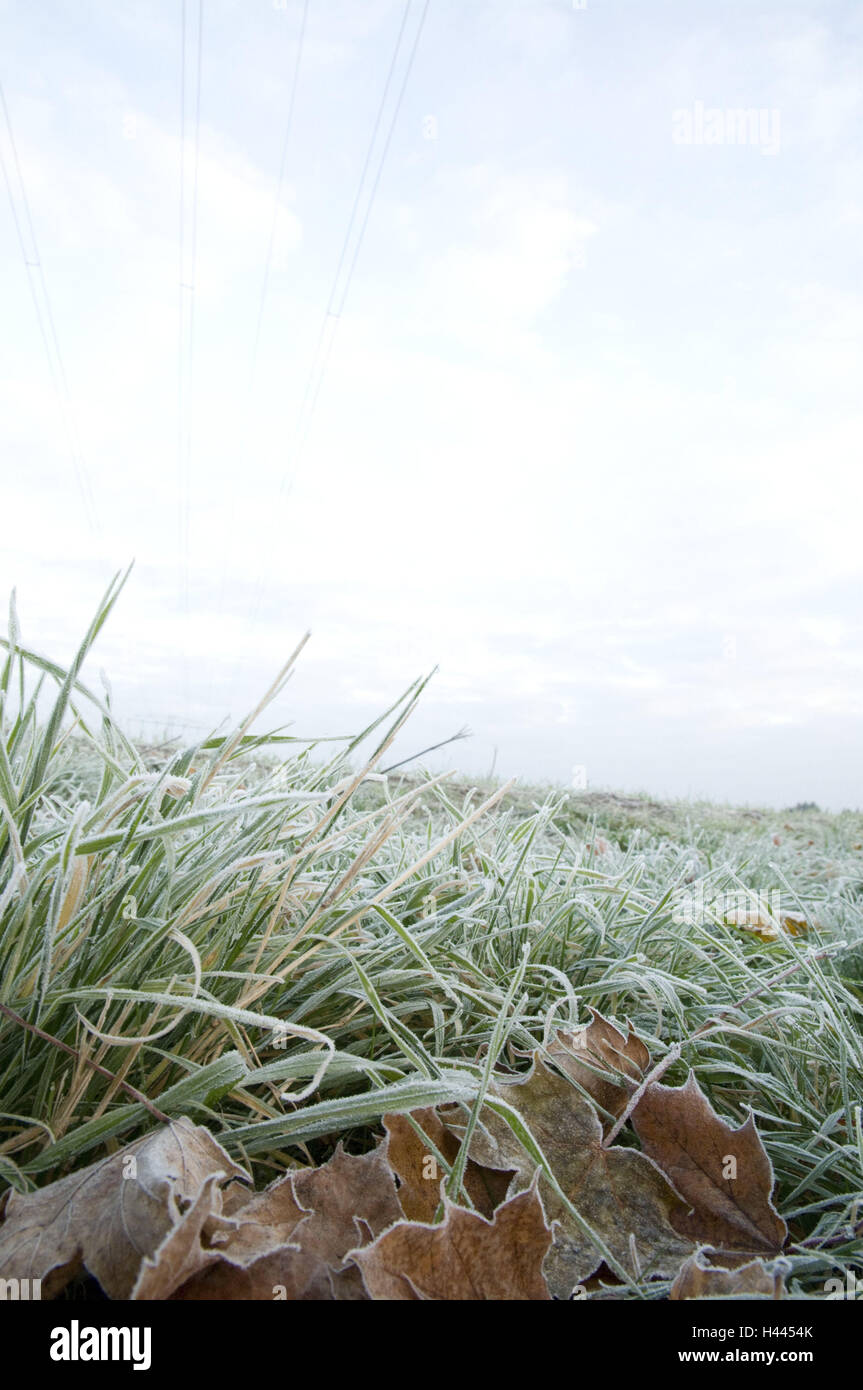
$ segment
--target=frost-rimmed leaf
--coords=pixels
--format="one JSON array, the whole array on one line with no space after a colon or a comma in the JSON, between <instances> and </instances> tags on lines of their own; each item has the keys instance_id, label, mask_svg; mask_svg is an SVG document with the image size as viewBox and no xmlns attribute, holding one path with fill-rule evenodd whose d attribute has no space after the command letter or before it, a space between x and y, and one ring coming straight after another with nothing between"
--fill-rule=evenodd
<instances>
[{"instance_id":1,"label":"frost-rimmed leaf","mask_svg":"<svg viewBox=\"0 0 863 1390\"><path fill-rule=\"evenodd\" d=\"M642 1039L636 1034L630 1022L626 1037L595 1009L591 1008L591 1022L581 1029L570 1031L559 1030L549 1044L548 1050L558 1067L585 1089L601 1108L615 1119L622 1113L634 1087L641 1082L650 1064L650 1054Z\"/></svg>"},{"instance_id":2,"label":"frost-rimmed leaf","mask_svg":"<svg viewBox=\"0 0 863 1390\"><path fill-rule=\"evenodd\" d=\"M669 1297L673 1301L726 1298L760 1298L778 1300L785 1297L784 1277L791 1265L780 1259L768 1265L759 1257L730 1270L706 1263L706 1252L699 1250L685 1262L672 1284Z\"/></svg>"},{"instance_id":3,"label":"frost-rimmed leaf","mask_svg":"<svg viewBox=\"0 0 863 1390\"><path fill-rule=\"evenodd\" d=\"M498 1206L491 1221L444 1198L444 1219L437 1226L401 1220L371 1244L351 1252L371 1298L393 1300L547 1301L550 1296L541 1268L552 1237L535 1184Z\"/></svg>"},{"instance_id":4,"label":"frost-rimmed leaf","mask_svg":"<svg viewBox=\"0 0 863 1390\"><path fill-rule=\"evenodd\" d=\"M563 1193L582 1219L580 1224L543 1174L540 1178L540 1190L549 1219L554 1223L554 1243L544 1264L549 1287L555 1298L570 1298L575 1287L596 1270L605 1257L603 1249L587 1234L583 1222L594 1232L619 1266L633 1277L672 1277L692 1249L692 1242L675 1230L671 1217L684 1214L686 1209L657 1166L641 1153L620 1147L602 1148L602 1127L593 1104L568 1081L547 1067L537 1051L530 1074L516 1081L496 1082L489 1088L489 1097L504 1100L520 1114L541 1149ZM505 1120L485 1107L481 1130L474 1134L470 1156L485 1166L517 1169L513 1186L525 1186L533 1180L537 1166ZM447 1124L458 1133L457 1121L447 1116Z\"/></svg>"},{"instance_id":5,"label":"frost-rimmed leaf","mask_svg":"<svg viewBox=\"0 0 863 1390\"><path fill-rule=\"evenodd\" d=\"M757 1253L778 1253L787 1238L787 1226L772 1204L773 1169L751 1114L736 1130L716 1114L697 1082L692 1071L683 1087L675 1088L652 1082L636 1107L631 1120L645 1152L659 1165L691 1210L673 1216L677 1231L718 1248Z\"/></svg>"},{"instance_id":6,"label":"frost-rimmed leaf","mask_svg":"<svg viewBox=\"0 0 863 1390\"><path fill-rule=\"evenodd\" d=\"M44 1297L56 1295L81 1266L95 1277L109 1298L128 1298L134 1286L143 1257L152 1255L204 1190L229 1179L249 1180L246 1172L235 1164L208 1131L183 1117L103 1160L30 1194L11 1193L0 1229L0 1267L5 1278L42 1279Z\"/></svg>"},{"instance_id":7,"label":"frost-rimmed leaf","mask_svg":"<svg viewBox=\"0 0 863 1390\"><path fill-rule=\"evenodd\" d=\"M383 1121L387 1134L387 1158L399 1182L398 1198L404 1216L413 1221L432 1222L441 1202L442 1160L451 1167L461 1143L432 1107L406 1115L385 1114ZM464 1186L474 1208L488 1218L505 1199L515 1171L484 1167L469 1158L465 1174ZM421 1137L414 1126L418 1127L426 1138Z\"/></svg>"},{"instance_id":8,"label":"frost-rimmed leaf","mask_svg":"<svg viewBox=\"0 0 863 1390\"><path fill-rule=\"evenodd\" d=\"M185 1301L220 1300L269 1300L282 1297L291 1301L353 1299L366 1296L353 1268L344 1268L347 1251L373 1238L402 1217L384 1144L366 1155L348 1155L340 1144L332 1158L321 1167L295 1172L242 1207L237 1216L238 1234L219 1232L204 1255L201 1270L173 1290L171 1297ZM283 1242L267 1239L268 1212L275 1202L288 1203ZM259 1219L259 1245L256 1253L250 1234L249 1219ZM237 1259L237 1238L243 1241L242 1258ZM290 1226L293 1210L301 1215Z\"/></svg>"}]
</instances>

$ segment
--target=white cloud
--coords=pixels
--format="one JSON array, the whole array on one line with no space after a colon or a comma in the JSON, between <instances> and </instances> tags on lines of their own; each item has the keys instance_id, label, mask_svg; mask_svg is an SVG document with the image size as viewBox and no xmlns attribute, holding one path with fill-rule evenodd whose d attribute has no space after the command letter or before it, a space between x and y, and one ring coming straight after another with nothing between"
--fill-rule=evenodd
<instances>
[{"instance_id":1,"label":"white cloud","mask_svg":"<svg viewBox=\"0 0 863 1390\"><path fill-rule=\"evenodd\" d=\"M69 655L111 570L137 555L136 572L98 651L126 708L142 718L185 717L208 723L250 704L308 625L315 635L277 715L340 727L363 719L437 661L442 669L424 699L414 742L421 745L470 722L478 736L457 755L485 768L497 742L503 767L554 776L585 760L598 783L618 774L644 785L657 768L680 790L698 758L783 727L813 742L838 719L859 719L863 640L855 609L859 581L861 308L853 233L862 209L848 176L861 162L847 62L824 25L795 24L746 41L764 105L783 107L783 152L754 186L745 161L672 163L667 111L696 97L736 106L739 58L729 36L659 16L644 33L661 58L634 64L604 48L609 13L553 6L433 7L373 209L305 449L296 455L295 424L401 9L385 2L312 15L253 389L251 363L298 10L254 12L230 5L208 32L200 151L188 614L183 613L177 427L179 154L175 82L153 64L177 35L160 12L97 7L87 53L58 31L39 69L24 52L13 77L12 114L81 435L103 522L101 543L88 540L11 223L0 220L8 330L0 395L0 443L10 459L3 508L16 519L0 564L2 584L18 583L26 636ZM35 54L45 47L42 16L19 26ZM823 777L838 798L852 774L840 766ZM438 113L438 140L422 141L424 113ZM780 772L764 753L763 785L779 785Z\"/></svg>"},{"instance_id":2,"label":"white cloud","mask_svg":"<svg viewBox=\"0 0 863 1390\"><path fill-rule=\"evenodd\" d=\"M576 207L562 175L518 177L484 167L471 169L445 182L442 190L462 203L465 219L459 227L459 240L434 255L426 269L420 309L425 322L469 346L512 351L522 335L563 292L573 274L584 267L588 244L598 231L597 225Z\"/></svg>"}]
</instances>

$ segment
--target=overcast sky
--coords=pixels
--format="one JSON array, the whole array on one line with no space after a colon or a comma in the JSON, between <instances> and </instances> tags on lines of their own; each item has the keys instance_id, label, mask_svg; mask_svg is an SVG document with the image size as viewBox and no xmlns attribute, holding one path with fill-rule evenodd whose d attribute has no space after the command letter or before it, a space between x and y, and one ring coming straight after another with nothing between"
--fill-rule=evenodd
<instances>
[{"instance_id":1,"label":"overcast sky","mask_svg":"<svg viewBox=\"0 0 863 1390\"><path fill-rule=\"evenodd\" d=\"M863 9L851 0L725 0L721 7L687 0L430 0L318 0L288 0L187 0L184 50L181 0L0 0L0 69L15 146L0 111L0 144L13 202L0 187L2 590L16 585L25 641L61 659L70 655L112 573L135 557L136 567L89 670L107 669L120 713L141 730L203 727L243 714L308 627L314 636L272 718L311 735L359 729L415 677L440 666L400 747L405 755L468 724L475 735L442 758L470 770L569 781L581 765L591 785L782 805L809 798L833 807L863 805L862 461Z\"/></svg>"}]
</instances>

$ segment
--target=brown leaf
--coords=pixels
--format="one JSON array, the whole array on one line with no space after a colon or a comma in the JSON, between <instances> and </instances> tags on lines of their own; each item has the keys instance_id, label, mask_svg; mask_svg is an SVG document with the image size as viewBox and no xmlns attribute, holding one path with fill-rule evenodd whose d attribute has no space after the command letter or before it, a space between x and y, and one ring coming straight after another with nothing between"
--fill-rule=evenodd
<instances>
[{"instance_id":1,"label":"brown leaf","mask_svg":"<svg viewBox=\"0 0 863 1390\"><path fill-rule=\"evenodd\" d=\"M232 1216L244 1206L254 1199L256 1194L250 1187L233 1179L223 1190L222 1197L222 1211L225 1216Z\"/></svg>"},{"instance_id":2,"label":"brown leaf","mask_svg":"<svg viewBox=\"0 0 863 1390\"><path fill-rule=\"evenodd\" d=\"M296 1229L307 1215L307 1210L297 1199L293 1173L289 1174L260 1193L254 1195L233 1212L230 1223L225 1222L209 1236L215 1249L230 1263L244 1265L283 1245L293 1238Z\"/></svg>"},{"instance_id":3,"label":"brown leaf","mask_svg":"<svg viewBox=\"0 0 863 1390\"><path fill-rule=\"evenodd\" d=\"M309 1291L309 1263L299 1248L292 1242L241 1267L217 1258L206 1268L181 1284L170 1296L172 1301L269 1301L280 1299L291 1301L328 1298L328 1292Z\"/></svg>"},{"instance_id":4,"label":"brown leaf","mask_svg":"<svg viewBox=\"0 0 863 1390\"><path fill-rule=\"evenodd\" d=\"M517 1082L494 1082L489 1095L505 1100L523 1117L544 1153L564 1194L621 1265L633 1276L672 1277L692 1249L692 1243L674 1229L671 1218L687 1210L657 1167L640 1152L620 1147L602 1148L602 1127L592 1103L567 1080L552 1073L536 1053L531 1073ZM575 1287L595 1271L604 1258L543 1175L539 1187L547 1215L554 1225L554 1242L543 1267L553 1297L569 1299ZM516 1167L514 1186L525 1188L533 1179L536 1167L506 1122L487 1108L471 1143L471 1156L488 1167Z\"/></svg>"},{"instance_id":5,"label":"brown leaf","mask_svg":"<svg viewBox=\"0 0 863 1390\"><path fill-rule=\"evenodd\" d=\"M103 1160L30 1194L11 1193L0 1230L0 1265L5 1277L42 1279L44 1298L57 1295L82 1264L96 1278L109 1298L129 1298L143 1258L154 1253L171 1230L181 1222L186 1208L200 1197L205 1208L211 1196L201 1197L207 1185L211 1194L217 1181L233 1178L249 1179L207 1131L182 1117Z\"/></svg>"},{"instance_id":6,"label":"brown leaf","mask_svg":"<svg viewBox=\"0 0 863 1390\"><path fill-rule=\"evenodd\" d=\"M436 1226L401 1221L368 1246L352 1252L372 1299L472 1301L549 1300L548 1288L542 1274L542 1264L552 1238L535 1185L498 1206L492 1221L446 1200L444 1220Z\"/></svg>"},{"instance_id":7,"label":"brown leaf","mask_svg":"<svg viewBox=\"0 0 863 1390\"><path fill-rule=\"evenodd\" d=\"M735 1130L716 1114L691 1072L685 1086L676 1089L653 1082L636 1107L631 1120L645 1151L660 1167L692 1210L674 1215L673 1225L682 1234L720 1248L766 1253L778 1252L787 1238L787 1227L772 1205L773 1170L751 1115Z\"/></svg>"},{"instance_id":8,"label":"brown leaf","mask_svg":"<svg viewBox=\"0 0 863 1390\"><path fill-rule=\"evenodd\" d=\"M417 1134L405 1114L389 1114L382 1118L388 1136L386 1152L389 1163L400 1183L398 1197L403 1215L411 1221L432 1223L441 1200L441 1185L444 1175L433 1152ZM466 1169L464 1185L475 1209L488 1218L505 1198L514 1173L512 1169L502 1170L486 1168L469 1158ZM460 1148L460 1140L446 1126L433 1108L414 1111L412 1116L449 1164L453 1162Z\"/></svg>"},{"instance_id":9,"label":"brown leaf","mask_svg":"<svg viewBox=\"0 0 863 1390\"><path fill-rule=\"evenodd\" d=\"M736 1296L759 1297L776 1300L785 1297L784 1274L780 1262L770 1268L758 1257L732 1270L714 1267L704 1262L703 1252L699 1251L685 1262L674 1281L668 1297L672 1300L711 1299Z\"/></svg>"},{"instance_id":10,"label":"brown leaf","mask_svg":"<svg viewBox=\"0 0 863 1390\"><path fill-rule=\"evenodd\" d=\"M768 943L781 940L786 933L794 937L807 934L811 926L803 914L791 912L782 913L774 920L768 913L756 908L728 912L723 919L727 925L735 926L756 936L763 942Z\"/></svg>"},{"instance_id":11,"label":"brown leaf","mask_svg":"<svg viewBox=\"0 0 863 1390\"><path fill-rule=\"evenodd\" d=\"M233 1263L212 1251L202 1260L198 1271L177 1284L168 1296L173 1301L261 1301L284 1300L290 1301L329 1300L334 1297L326 1268L320 1268L302 1249L295 1239L242 1264Z\"/></svg>"},{"instance_id":12,"label":"brown leaf","mask_svg":"<svg viewBox=\"0 0 863 1390\"><path fill-rule=\"evenodd\" d=\"M156 1252L144 1260L132 1296L136 1300L169 1299L180 1286L210 1267L222 1263L242 1269L266 1255L287 1247L297 1227L308 1214L296 1200L290 1175L259 1194L248 1194L245 1201L239 1198L233 1183L224 1195L211 1184L203 1189L198 1200L166 1237Z\"/></svg>"},{"instance_id":13,"label":"brown leaf","mask_svg":"<svg viewBox=\"0 0 863 1390\"><path fill-rule=\"evenodd\" d=\"M369 1241L402 1217L385 1145L363 1156L348 1155L340 1146L326 1165L293 1173L242 1208L235 1219L240 1223L239 1233L211 1246L218 1258L177 1288L172 1297L183 1300L271 1300L276 1297L292 1300L326 1300L365 1297L353 1271L342 1269L347 1251ZM272 1205L277 1199L282 1205L281 1243L275 1249L266 1234L268 1223L274 1219ZM260 1221L261 1237L257 1257L248 1219ZM236 1259L239 1240L243 1243L243 1260Z\"/></svg>"},{"instance_id":14,"label":"brown leaf","mask_svg":"<svg viewBox=\"0 0 863 1390\"><path fill-rule=\"evenodd\" d=\"M811 924L802 913L788 912L781 915L780 921L784 930L794 937L808 933L811 925L818 927L821 924L814 920Z\"/></svg>"},{"instance_id":15,"label":"brown leaf","mask_svg":"<svg viewBox=\"0 0 863 1390\"><path fill-rule=\"evenodd\" d=\"M210 1227L219 1214L220 1194L216 1186L217 1178L212 1175L207 1178L196 1199L177 1225L170 1228L156 1251L143 1259L136 1282L130 1294L132 1300L161 1300L169 1298L176 1288L208 1265L220 1259L219 1254L203 1247L205 1227Z\"/></svg>"},{"instance_id":16,"label":"brown leaf","mask_svg":"<svg viewBox=\"0 0 863 1390\"><path fill-rule=\"evenodd\" d=\"M641 1081L650 1064L650 1053L629 1023L627 1037L595 1010L591 1008L592 1022L583 1028L572 1032L559 1031L547 1049L561 1070L585 1089L594 1100L616 1120L623 1111L631 1092ZM597 1069L618 1075L617 1081L597 1076Z\"/></svg>"},{"instance_id":17,"label":"brown leaf","mask_svg":"<svg viewBox=\"0 0 863 1390\"><path fill-rule=\"evenodd\" d=\"M347 1251L358 1244L358 1221L362 1221L373 1238L402 1216L392 1171L388 1163L385 1144L360 1157L347 1155L340 1144L334 1156L321 1168L306 1170L295 1177L295 1189L300 1202L313 1213L302 1230L302 1249L333 1270L340 1268Z\"/></svg>"}]
</instances>

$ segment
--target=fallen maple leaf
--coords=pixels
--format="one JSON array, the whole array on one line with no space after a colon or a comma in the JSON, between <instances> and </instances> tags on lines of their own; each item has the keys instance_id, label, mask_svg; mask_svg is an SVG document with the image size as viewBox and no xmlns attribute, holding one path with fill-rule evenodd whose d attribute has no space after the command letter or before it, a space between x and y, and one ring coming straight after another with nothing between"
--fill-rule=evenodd
<instances>
[{"instance_id":1,"label":"fallen maple leaf","mask_svg":"<svg viewBox=\"0 0 863 1390\"><path fill-rule=\"evenodd\" d=\"M592 1021L585 1027L573 1032L559 1031L549 1045L548 1051L562 1071L584 1088L597 1104L615 1119L623 1112L631 1093L641 1081L650 1063L650 1052L629 1024L626 1037L597 1011L591 1008ZM598 1071L615 1073L616 1080L597 1075Z\"/></svg>"},{"instance_id":2,"label":"fallen maple leaf","mask_svg":"<svg viewBox=\"0 0 863 1390\"><path fill-rule=\"evenodd\" d=\"M734 911L726 914L724 920L727 925L734 926L753 934L766 943L781 940L784 932L794 937L808 933L810 924L804 915L791 912L783 913L774 919L758 909Z\"/></svg>"},{"instance_id":3,"label":"fallen maple leaf","mask_svg":"<svg viewBox=\"0 0 863 1390\"><path fill-rule=\"evenodd\" d=\"M411 1221L432 1222L441 1201L441 1185L444 1175L430 1146L424 1143L410 1123L411 1118L418 1124L447 1162L452 1164L461 1146L458 1138L444 1123L432 1107L413 1112L410 1118L406 1114L389 1114L382 1117L387 1136L387 1159L399 1182L398 1198L403 1215ZM465 1171L464 1186L476 1210L488 1218L505 1199L514 1171L486 1168L469 1158Z\"/></svg>"},{"instance_id":4,"label":"fallen maple leaf","mask_svg":"<svg viewBox=\"0 0 863 1390\"><path fill-rule=\"evenodd\" d=\"M693 1248L692 1242L675 1228L671 1216L684 1216L687 1210L658 1167L637 1150L620 1147L603 1148L602 1128L593 1104L566 1079L551 1071L535 1052L531 1073L516 1081L491 1083L489 1096L507 1102L525 1122L541 1148L564 1195L600 1239L621 1268L634 1277L672 1277ZM548 1217L553 1222L554 1240L543 1267L552 1296L565 1299L600 1266L605 1257L543 1174L538 1183ZM518 1140L510 1125L486 1106L471 1142L470 1155L487 1167L516 1168L514 1186L524 1188L534 1180L537 1165Z\"/></svg>"},{"instance_id":5,"label":"fallen maple leaf","mask_svg":"<svg viewBox=\"0 0 863 1390\"><path fill-rule=\"evenodd\" d=\"M366 1243L402 1217L385 1145L363 1156L348 1155L340 1144L334 1156L321 1167L294 1172L240 1209L238 1234L221 1235L205 1253L204 1266L172 1291L171 1297L180 1300L342 1300L368 1297L355 1270L344 1263L348 1250ZM278 1243L268 1237L266 1228L276 1208L282 1211L283 1225ZM258 1221L263 1230L256 1252L248 1225L250 1218ZM238 1241L243 1243L242 1258L237 1258ZM299 1214L291 1226L293 1209Z\"/></svg>"},{"instance_id":6,"label":"fallen maple leaf","mask_svg":"<svg viewBox=\"0 0 863 1390\"><path fill-rule=\"evenodd\" d=\"M4 1278L41 1279L43 1298L55 1297L83 1265L111 1299L129 1298L144 1256L152 1255L205 1189L211 1194L219 1181L237 1178L248 1182L248 1175L236 1165L207 1130L182 1117L99 1162L30 1194L11 1193L0 1230L0 1265Z\"/></svg>"},{"instance_id":7,"label":"fallen maple leaf","mask_svg":"<svg viewBox=\"0 0 863 1390\"><path fill-rule=\"evenodd\" d=\"M785 1296L783 1260L769 1267L758 1257L732 1270L712 1266L703 1262L704 1254L699 1250L684 1263L673 1283L669 1295L670 1300L712 1299L737 1296L756 1297L778 1300Z\"/></svg>"},{"instance_id":8,"label":"fallen maple leaf","mask_svg":"<svg viewBox=\"0 0 863 1390\"><path fill-rule=\"evenodd\" d=\"M652 1082L634 1110L632 1121L645 1153L656 1162L691 1208L688 1213L674 1212L672 1222L678 1232L716 1247L764 1253L778 1253L787 1237L787 1227L772 1205L773 1171L752 1116L735 1130L716 1114L691 1071L684 1087L674 1088Z\"/></svg>"},{"instance_id":9,"label":"fallen maple leaf","mask_svg":"<svg viewBox=\"0 0 863 1390\"><path fill-rule=\"evenodd\" d=\"M374 1238L402 1216L392 1171L388 1161L385 1144L362 1156L347 1155L340 1144L333 1158L320 1168L306 1170L294 1178L298 1199L313 1213L303 1228L302 1249L322 1267L339 1270L349 1249L358 1245L362 1239ZM357 1222L362 1222L365 1231L358 1227Z\"/></svg>"},{"instance_id":10,"label":"fallen maple leaf","mask_svg":"<svg viewBox=\"0 0 863 1390\"><path fill-rule=\"evenodd\" d=\"M550 1295L541 1268L552 1238L535 1184L498 1206L491 1221L445 1199L444 1219L438 1226L400 1221L371 1244L351 1252L371 1298L393 1300L548 1300Z\"/></svg>"},{"instance_id":11,"label":"fallen maple leaf","mask_svg":"<svg viewBox=\"0 0 863 1390\"><path fill-rule=\"evenodd\" d=\"M782 926L790 935L795 936L806 934L810 928L810 924L803 914L790 912L781 914L780 921ZM818 927L820 924L814 918L811 925Z\"/></svg>"},{"instance_id":12,"label":"fallen maple leaf","mask_svg":"<svg viewBox=\"0 0 863 1390\"><path fill-rule=\"evenodd\" d=\"M230 1187L225 1195L208 1180L195 1203L168 1233L156 1251L144 1259L131 1297L135 1300L160 1300L170 1298L179 1287L212 1266L223 1263L242 1270L263 1256L288 1247L298 1251L299 1247L290 1243L295 1230L309 1213L296 1200L291 1174L260 1193L239 1195Z\"/></svg>"}]
</instances>

